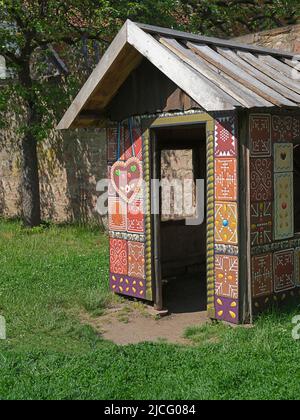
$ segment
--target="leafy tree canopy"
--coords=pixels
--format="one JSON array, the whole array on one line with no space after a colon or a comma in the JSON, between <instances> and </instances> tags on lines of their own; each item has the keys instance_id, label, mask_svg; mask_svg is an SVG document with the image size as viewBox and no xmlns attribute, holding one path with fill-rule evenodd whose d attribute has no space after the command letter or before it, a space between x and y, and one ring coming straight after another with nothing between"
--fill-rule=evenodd
<instances>
[{"instance_id":1,"label":"leafy tree canopy","mask_svg":"<svg viewBox=\"0 0 300 420\"><path fill-rule=\"evenodd\" d=\"M188 28L193 31L208 35L221 36L237 36L253 32L255 32L297 23L299 16L300 4L299 0L182 0L181 3L184 13L186 23Z\"/></svg>"}]
</instances>

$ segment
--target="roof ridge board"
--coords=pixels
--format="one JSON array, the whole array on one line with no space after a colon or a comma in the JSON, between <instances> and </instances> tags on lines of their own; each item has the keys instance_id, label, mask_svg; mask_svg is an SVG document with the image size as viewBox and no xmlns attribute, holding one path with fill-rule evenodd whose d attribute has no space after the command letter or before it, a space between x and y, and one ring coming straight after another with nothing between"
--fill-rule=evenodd
<instances>
[{"instance_id":1,"label":"roof ridge board","mask_svg":"<svg viewBox=\"0 0 300 420\"><path fill-rule=\"evenodd\" d=\"M244 44L232 41L213 37L209 37L176 30L160 27L139 23L134 22L138 27L148 33L162 35L193 42L201 42L205 44L220 46L224 46L229 47L233 49L245 50L249 52L254 52L262 54L266 54L283 57L290 58L294 58L296 54L275 49L266 48L252 45Z\"/></svg>"}]
</instances>

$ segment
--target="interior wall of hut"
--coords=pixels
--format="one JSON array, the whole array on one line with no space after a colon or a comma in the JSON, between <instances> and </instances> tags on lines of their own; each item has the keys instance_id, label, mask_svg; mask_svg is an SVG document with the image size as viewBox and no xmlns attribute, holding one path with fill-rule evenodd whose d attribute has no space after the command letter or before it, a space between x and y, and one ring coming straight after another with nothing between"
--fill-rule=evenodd
<instances>
[{"instance_id":1,"label":"interior wall of hut","mask_svg":"<svg viewBox=\"0 0 300 420\"><path fill-rule=\"evenodd\" d=\"M201 224L191 225L187 222L196 221L198 216L196 196L196 180L206 180L206 132L205 124L193 126L158 129L155 135L160 153L160 162L161 182L167 181L166 189L161 188L160 206L161 210L161 222L160 233L162 277L165 284L165 303L168 308L174 304L175 307L183 301L196 310L203 306L202 310L206 309L206 217L205 212L206 194L204 189L202 196L198 197L204 210L204 219ZM203 295L203 302L200 301Z\"/></svg>"},{"instance_id":2,"label":"interior wall of hut","mask_svg":"<svg viewBox=\"0 0 300 420\"><path fill-rule=\"evenodd\" d=\"M120 121L132 116L153 114L163 112L181 112L193 109L201 109L199 105L180 89L158 69L154 66L145 58L133 73L129 77L110 104L109 108L105 111L108 118L113 121Z\"/></svg>"}]
</instances>

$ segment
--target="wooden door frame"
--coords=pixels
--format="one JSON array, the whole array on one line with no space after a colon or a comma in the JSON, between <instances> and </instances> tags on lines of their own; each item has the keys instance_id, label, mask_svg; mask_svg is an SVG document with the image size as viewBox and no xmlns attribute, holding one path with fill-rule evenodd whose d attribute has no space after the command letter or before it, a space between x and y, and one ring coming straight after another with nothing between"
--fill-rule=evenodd
<instances>
[{"instance_id":1,"label":"wooden door frame","mask_svg":"<svg viewBox=\"0 0 300 420\"><path fill-rule=\"evenodd\" d=\"M207 196L206 210L207 218L206 222L207 226L207 309L208 317L215 318L215 313L214 298L215 294L214 289L214 139L215 121L213 117L205 112L178 116L159 117L153 121L148 130L148 136L150 143L151 179L157 179L159 165L158 158L157 141L156 129L163 128L171 128L192 125L206 125L206 138L207 158L206 162L207 168ZM153 273L154 305L157 310L163 310L162 285L161 255L160 244L160 214L155 215L151 215L152 225L153 247L152 253L153 257ZM151 195L151 203L157 199L154 195L158 193L152 190Z\"/></svg>"}]
</instances>

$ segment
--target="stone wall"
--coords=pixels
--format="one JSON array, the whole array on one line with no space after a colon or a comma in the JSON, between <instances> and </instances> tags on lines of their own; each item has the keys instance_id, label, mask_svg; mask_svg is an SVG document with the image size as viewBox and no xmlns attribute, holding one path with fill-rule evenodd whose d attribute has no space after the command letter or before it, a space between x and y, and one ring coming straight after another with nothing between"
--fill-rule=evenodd
<instances>
[{"instance_id":1,"label":"stone wall","mask_svg":"<svg viewBox=\"0 0 300 420\"><path fill-rule=\"evenodd\" d=\"M41 189L41 198L43 219L60 223L67 222L76 222L106 224L96 212L95 208L97 199L96 188L97 181L106 177L106 142L104 130L78 130L76 131L59 132L53 131L49 139L39 145L39 153ZM10 130L0 130L0 217L20 217L20 162L19 141L16 127L12 126Z\"/></svg>"},{"instance_id":2,"label":"stone wall","mask_svg":"<svg viewBox=\"0 0 300 420\"><path fill-rule=\"evenodd\" d=\"M234 39L239 42L249 44L253 44L270 48L292 52L300 54L300 24L296 25L290 26L285 27L253 34L247 35Z\"/></svg>"}]
</instances>

